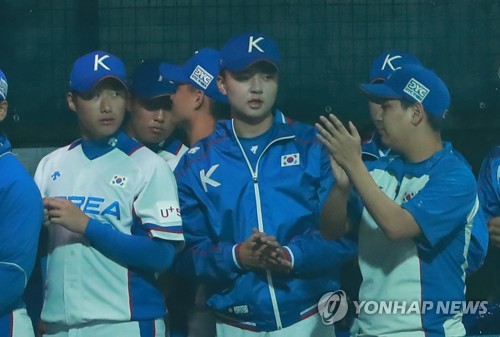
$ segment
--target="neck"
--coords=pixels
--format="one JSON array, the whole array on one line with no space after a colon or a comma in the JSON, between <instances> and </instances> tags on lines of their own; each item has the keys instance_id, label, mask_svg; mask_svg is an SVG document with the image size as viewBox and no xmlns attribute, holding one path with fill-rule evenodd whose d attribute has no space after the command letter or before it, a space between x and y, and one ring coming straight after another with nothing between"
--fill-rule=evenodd
<instances>
[{"instance_id":1,"label":"neck","mask_svg":"<svg viewBox=\"0 0 500 337\"><path fill-rule=\"evenodd\" d=\"M429 158L439 151L443 148L441 136L439 132L431 131L425 134L421 134L420 137L412 137L410 142L406 150L401 152L404 156L407 162L414 163L418 163L423 161Z\"/></svg>"},{"instance_id":2,"label":"neck","mask_svg":"<svg viewBox=\"0 0 500 337\"><path fill-rule=\"evenodd\" d=\"M262 134L271 128L273 121L273 114L266 115L268 116L263 116L257 120L253 119L237 118L233 118L235 133L240 137L247 138L251 138L256 137Z\"/></svg>"},{"instance_id":3,"label":"neck","mask_svg":"<svg viewBox=\"0 0 500 337\"><path fill-rule=\"evenodd\" d=\"M210 135L214 131L216 121L209 111L205 113L198 113L190 122L185 129L190 147L202 139Z\"/></svg>"}]
</instances>

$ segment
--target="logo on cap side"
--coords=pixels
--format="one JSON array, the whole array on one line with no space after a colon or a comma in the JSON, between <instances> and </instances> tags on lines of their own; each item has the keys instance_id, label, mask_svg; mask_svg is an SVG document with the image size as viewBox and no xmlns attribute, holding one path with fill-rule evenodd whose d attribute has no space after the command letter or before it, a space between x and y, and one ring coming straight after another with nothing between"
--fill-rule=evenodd
<instances>
[{"instance_id":1,"label":"logo on cap side","mask_svg":"<svg viewBox=\"0 0 500 337\"><path fill-rule=\"evenodd\" d=\"M0 96L1 96L5 99L7 95L8 87L7 82L2 78L0 78Z\"/></svg>"},{"instance_id":2,"label":"logo on cap side","mask_svg":"<svg viewBox=\"0 0 500 337\"><path fill-rule=\"evenodd\" d=\"M409 82L408 82L403 90L404 92L414 99L419 102L423 102L423 101L430 91L428 88L418 81L413 78L411 78Z\"/></svg>"},{"instance_id":3,"label":"logo on cap side","mask_svg":"<svg viewBox=\"0 0 500 337\"><path fill-rule=\"evenodd\" d=\"M190 79L192 80L206 90L214 78L214 76L212 75L202 67L199 64L190 75Z\"/></svg>"}]
</instances>

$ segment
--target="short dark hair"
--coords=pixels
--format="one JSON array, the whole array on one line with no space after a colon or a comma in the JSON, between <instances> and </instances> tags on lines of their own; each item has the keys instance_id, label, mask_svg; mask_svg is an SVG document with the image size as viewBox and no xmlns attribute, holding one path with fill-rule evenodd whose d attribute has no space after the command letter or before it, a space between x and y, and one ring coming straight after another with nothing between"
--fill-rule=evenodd
<instances>
[{"instance_id":1,"label":"short dark hair","mask_svg":"<svg viewBox=\"0 0 500 337\"><path fill-rule=\"evenodd\" d=\"M433 130L438 132L441 131L444 123L444 119L442 117L434 115L424 110L429 120L429 124ZM401 99L401 105L404 109L408 108L417 103L413 103L406 99Z\"/></svg>"}]
</instances>

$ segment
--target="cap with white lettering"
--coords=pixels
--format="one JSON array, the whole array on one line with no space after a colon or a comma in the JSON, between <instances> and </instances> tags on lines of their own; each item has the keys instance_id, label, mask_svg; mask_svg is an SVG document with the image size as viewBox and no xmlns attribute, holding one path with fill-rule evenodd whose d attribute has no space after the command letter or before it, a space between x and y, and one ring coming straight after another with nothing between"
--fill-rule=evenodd
<instances>
[{"instance_id":1,"label":"cap with white lettering","mask_svg":"<svg viewBox=\"0 0 500 337\"><path fill-rule=\"evenodd\" d=\"M386 53L381 54L375 58L372 64L370 72L369 81L371 83L378 82L382 82L386 80L394 71L400 69L404 66L408 64L415 64L420 65L421 63L416 57L406 52L393 50Z\"/></svg>"},{"instance_id":2,"label":"cap with white lettering","mask_svg":"<svg viewBox=\"0 0 500 337\"><path fill-rule=\"evenodd\" d=\"M405 99L412 103L421 102L425 111L441 118L445 118L450 104L450 95L446 84L432 71L420 65L409 64L393 72L384 83L362 84L361 88L370 98L378 98L390 100L398 100Z\"/></svg>"},{"instance_id":3,"label":"cap with white lettering","mask_svg":"<svg viewBox=\"0 0 500 337\"><path fill-rule=\"evenodd\" d=\"M165 63L160 66L160 71L165 78L179 84L188 83L203 91L209 97L219 102L227 103L227 99L226 96L222 95L218 89L216 81L219 73L220 52L217 50L209 48L202 48L194 53L194 55L181 67Z\"/></svg>"},{"instance_id":4,"label":"cap with white lettering","mask_svg":"<svg viewBox=\"0 0 500 337\"><path fill-rule=\"evenodd\" d=\"M252 65L260 61L265 61L270 63L275 66L277 70L279 70L280 60L280 55L279 50L276 44L271 38L266 35L261 33L254 32L252 33L245 33L234 37L227 41L221 52L220 69L226 69L232 72L240 72Z\"/></svg>"},{"instance_id":5,"label":"cap with white lettering","mask_svg":"<svg viewBox=\"0 0 500 337\"><path fill-rule=\"evenodd\" d=\"M0 100L5 100L7 97L8 88L7 79L4 73L0 69Z\"/></svg>"},{"instance_id":6,"label":"cap with white lettering","mask_svg":"<svg viewBox=\"0 0 500 337\"><path fill-rule=\"evenodd\" d=\"M93 52L86 54L75 61L70 77L70 90L75 92L84 93L90 91L97 83L106 78L114 78L121 82L126 88L126 71L123 62L117 57L105 51L93 51Z\"/></svg>"}]
</instances>

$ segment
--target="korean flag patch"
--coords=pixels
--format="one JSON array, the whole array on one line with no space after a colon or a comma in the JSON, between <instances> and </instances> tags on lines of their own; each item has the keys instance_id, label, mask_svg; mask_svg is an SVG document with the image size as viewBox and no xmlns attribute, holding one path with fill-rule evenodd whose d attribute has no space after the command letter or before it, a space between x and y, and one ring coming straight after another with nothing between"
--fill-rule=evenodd
<instances>
[{"instance_id":1,"label":"korean flag patch","mask_svg":"<svg viewBox=\"0 0 500 337\"><path fill-rule=\"evenodd\" d=\"M110 183L111 185L120 187L124 188L126 186L127 182L127 177L124 176L114 175Z\"/></svg>"},{"instance_id":2,"label":"korean flag patch","mask_svg":"<svg viewBox=\"0 0 500 337\"><path fill-rule=\"evenodd\" d=\"M281 167L291 166L295 166L300 164L300 154L298 153L293 153L295 154L291 154L283 155L281 158Z\"/></svg>"}]
</instances>

